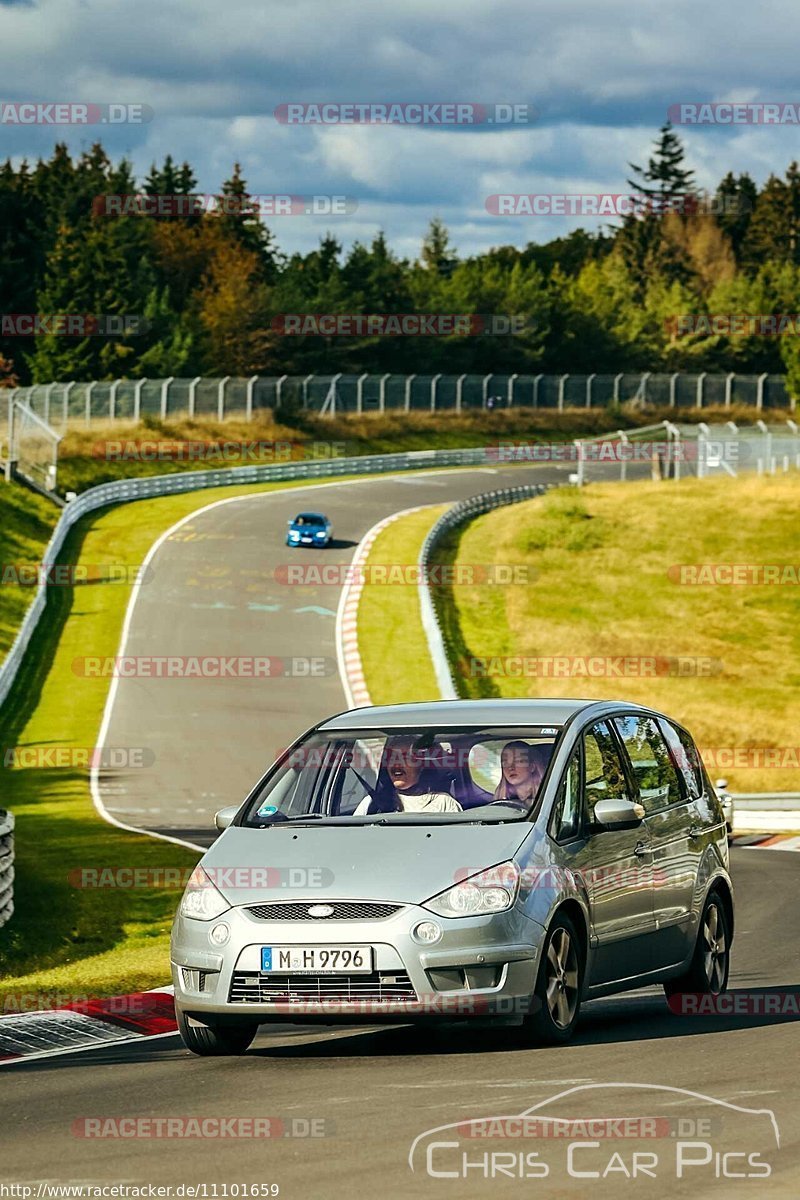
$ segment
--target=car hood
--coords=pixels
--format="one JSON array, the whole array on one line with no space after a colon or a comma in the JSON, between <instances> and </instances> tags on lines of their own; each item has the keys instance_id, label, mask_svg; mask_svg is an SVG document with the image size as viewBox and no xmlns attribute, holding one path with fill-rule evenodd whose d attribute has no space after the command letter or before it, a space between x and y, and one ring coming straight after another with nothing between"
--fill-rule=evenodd
<instances>
[{"instance_id":1,"label":"car hood","mask_svg":"<svg viewBox=\"0 0 800 1200\"><path fill-rule=\"evenodd\" d=\"M477 871L511 859L534 828L526 821L493 825L380 825L297 827L285 824L261 830L230 826L202 859L202 865L227 900L234 905L281 900L375 899L401 903L420 903Z\"/></svg>"}]
</instances>

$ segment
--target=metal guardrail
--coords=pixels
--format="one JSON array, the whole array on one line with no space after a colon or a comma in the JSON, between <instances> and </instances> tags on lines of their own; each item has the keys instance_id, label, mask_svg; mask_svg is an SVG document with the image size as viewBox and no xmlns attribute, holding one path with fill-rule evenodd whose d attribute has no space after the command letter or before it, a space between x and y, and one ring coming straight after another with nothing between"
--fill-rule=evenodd
<instances>
[{"instance_id":1,"label":"metal guardrail","mask_svg":"<svg viewBox=\"0 0 800 1200\"><path fill-rule=\"evenodd\" d=\"M500 371L483 375L464 373L290 375L210 378L122 379L111 381L72 381L44 383L22 388L0 390L0 425L5 420L4 395L15 395L50 425L63 428L69 421L121 420L136 421L148 416L162 419L179 415L222 419L235 413L251 417L255 411L292 406L327 415L390 411L449 411L515 407L555 409L612 407L632 401L676 410L747 405L757 410L796 407L782 375L641 372L572 374L517 373Z\"/></svg>"},{"instance_id":2,"label":"metal guardrail","mask_svg":"<svg viewBox=\"0 0 800 1200\"><path fill-rule=\"evenodd\" d=\"M435 467L497 464L489 448L417 451L402 453L274 464L264 464L197 472L192 471L111 482L88 489L66 506L44 553L42 577L46 578L49 567L55 563L71 528L85 515L112 504L184 493L211 488L255 483L391 473ZM47 600L47 583L41 582L5 661L0 666L0 706L5 701L20 668L28 646L45 609Z\"/></svg>"},{"instance_id":3,"label":"metal guardrail","mask_svg":"<svg viewBox=\"0 0 800 1200\"><path fill-rule=\"evenodd\" d=\"M455 504L430 529L421 549L419 558L420 596L421 617L441 698L447 700L460 698L454 681L438 616L427 580L432 555L444 537L455 527L496 508L522 502L543 494L549 489L549 485L525 485L481 494Z\"/></svg>"},{"instance_id":4,"label":"metal guardrail","mask_svg":"<svg viewBox=\"0 0 800 1200\"><path fill-rule=\"evenodd\" d=\"M0 810L0 927L7 923L14 911L13 896L14 866L14 818L12 814L4 810Z\"/></svg>"}]
</instances>

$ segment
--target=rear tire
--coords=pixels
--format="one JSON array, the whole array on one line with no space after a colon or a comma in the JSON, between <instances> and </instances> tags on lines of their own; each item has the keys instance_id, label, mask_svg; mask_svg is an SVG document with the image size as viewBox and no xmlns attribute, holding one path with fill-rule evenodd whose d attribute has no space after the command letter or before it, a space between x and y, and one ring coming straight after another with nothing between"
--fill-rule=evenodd
<instances>
[{"instance_id":1,"label":"rear tire","mask_svg":"<svg viewBox=\"0 0 800 1200\"><path fill-rule=\"evenodd\" d=\"M728 917L725 905L719 893L713 890L707 898L701 918L694 953L688 970L684 975L664 983L664 989L668 999L686 993L696 993L710 995L719 995L727 989L730 954L730 934Z\"/></svg>"},{"instance_id":2,"label":"rear tire","mask_svg":"<svg viewBox=\"0 0 800 1200\"><path fill-rule=\"evenodd\" d=\"M186 1049L199 1056L236 1056L244 1054L251 1044L258 1030L258 1024L247 1021L232 1023L192 1022L181 1009L176 1006L178 1028Z\"/></svg>"},{"instance_id":3,"label":"rear tire","mask_svg":"<svg viewBox=\"0 0 800 1200\"><path fill-rule=\"evenodd\" d=\"M582 946L573 922L566 914L558 914L548 931L542 953L534 995L534 1010L525 1020L526 1031L530 1039L543 1044L564 1044L571 1038L578 1021L582 996L584 968Z\"/></svg>"}]
</instances>

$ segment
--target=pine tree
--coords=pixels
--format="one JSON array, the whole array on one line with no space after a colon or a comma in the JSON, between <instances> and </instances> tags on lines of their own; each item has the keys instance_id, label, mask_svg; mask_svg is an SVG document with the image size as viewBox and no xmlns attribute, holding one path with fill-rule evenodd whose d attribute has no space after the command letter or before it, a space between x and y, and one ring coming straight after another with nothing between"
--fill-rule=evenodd
<instances>
[{"instance_id":1,"label":"pine tree","mask_svg":"<svg viewBox=\"0 0 800 1200\"><path fill-rule=\"evenodd\" d=\"M276 271L276 252L271 232L261 221L259 213L248 192L246 182L242 176L239 162L234 164L233 176L222 184L222 204L216 219L224 233L244 249L257 257L262 279L266 281L274 278Z\"/></svg>"},{"instance_id":2,"label":"pine tree","mask_svg":"<svg viewBox=\"0 0 800 1200\"><path fill-rule=\"evenodd\" d=\"M669 120L660 130L658 139L646 169L629 162L636 179L628 181L629 186L640 196L650 199L656 198L662 202L694 194L694 171L684 168L685 151Z\"/></svg>"}]
</instances>

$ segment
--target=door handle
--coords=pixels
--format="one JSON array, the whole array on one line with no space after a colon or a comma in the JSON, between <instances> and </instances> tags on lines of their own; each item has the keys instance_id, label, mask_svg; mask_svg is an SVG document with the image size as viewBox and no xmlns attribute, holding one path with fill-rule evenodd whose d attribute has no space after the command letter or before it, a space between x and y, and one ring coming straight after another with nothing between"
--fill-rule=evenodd
<instances>
[{"instance_id":1,"label":"door handle","mask_svg":"<svg viewBox=\"0 0 800 1200\"><path fill-rule=\"evenodd\" d=\"M650 847L643 841L639 841L634 848L634 854L640 857L644 856L650 852Z\"/></svg>"}]
</instances>

